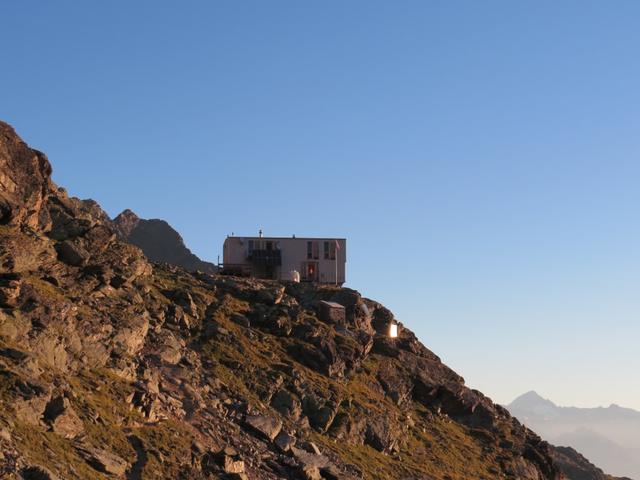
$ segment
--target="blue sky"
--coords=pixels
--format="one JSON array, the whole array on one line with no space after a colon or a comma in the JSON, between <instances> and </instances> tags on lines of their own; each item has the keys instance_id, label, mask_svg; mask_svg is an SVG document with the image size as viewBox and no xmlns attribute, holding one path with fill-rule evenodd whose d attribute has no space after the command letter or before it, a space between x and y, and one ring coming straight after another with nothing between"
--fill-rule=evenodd
<instances>
[{"instance_id":1,"label":"blue sky","mask_svg":"<svg viewBox=\"0 0 640 480\"><path fill-rule=\"evenodd\" d=\"M177 228L197 255L215 261L226 233L255 234L260 227L269 235L343 236L348 238L348 285L386 304L427 345L467 379L467 383L503 403L532 388L560 404L584 406L619 404L640 409L639 357L640 315L639 272L640 86L640 3L633 1L552 1L516 2L508 1L196 2L11 2L3 5L0 26L3 53L0 65L0 118L11 123L31 146L47 152L54 167L54 179L76 196L96 198L112 217L127 207L148 218L164 218Z\"/></svg>"}]
</instances>

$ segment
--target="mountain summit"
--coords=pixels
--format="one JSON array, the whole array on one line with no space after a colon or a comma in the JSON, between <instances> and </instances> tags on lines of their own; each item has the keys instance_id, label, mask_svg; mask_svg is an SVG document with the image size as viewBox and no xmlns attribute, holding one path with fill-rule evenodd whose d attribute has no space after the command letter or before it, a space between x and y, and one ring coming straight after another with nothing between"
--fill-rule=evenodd
<instances>
[{"instance_id":1,"label":"mountain summit","mask_svg":"<svg viewBox=\"0 0 640 480\"><path fill-rule=\"evenodd\" d=\"M60 479L379 479L469 479L558 480L564 478L556 450L481 393L466 387L463 380L401 325L398 339L387 336L394 315L380 304L346 288L238 278L191 272L171 265L152 263L137 247L121 240L97 203L71 198L51 181L51 168L45 155L28 147L7 124L0 123L0 460L0 477L47 480ZM344 316L326 316L320 307L322 300L344 305ZM568 478L601 480L607 478L593 469L593 475ZM136 219L129 216L128 230Z\"/></svg>"},{"instance_id":2,"label":"mountain summit","mask_svg":"<svg viewBox=\"0 0 640 480\"><path fill-rule=\"evenodd\" d=\"M535 415L552 417L556 414L558 407L551 401L542 397L536 391L530 391L516 398L508 407L510 411L515 410L522 412L526 412L535 413Z\"/></svg>"},{"instance_id":3,"label":"mountain summit","mask_svg":"<svg viewBox=\"0 0 640 480\"><path fill-rule=\"evenodd\" d=\"M528 407L535 407L549 405L555 407L555 404L549 400L542 397L535 391L531 390L531 391L521 395L512 401L510 405L513 406L520 405Z\"/></svg>"},{"instance_id":4,"label":"mountain summit","mask_svg":"<svg viewBox=\"0 0 640 480\"><path fill-rule=\"evenodd\" d=\"M147 258L154 262L166 263L182 267L189 271L201 271L205 273L217 273L217 267L212 263L201 260L187 248L180 234L164 220L156 219L147 220L139 218L133 211L126 209L113 220L113 225L116 232L123 239L141 248Z\"/></svg>"}]
</instances>

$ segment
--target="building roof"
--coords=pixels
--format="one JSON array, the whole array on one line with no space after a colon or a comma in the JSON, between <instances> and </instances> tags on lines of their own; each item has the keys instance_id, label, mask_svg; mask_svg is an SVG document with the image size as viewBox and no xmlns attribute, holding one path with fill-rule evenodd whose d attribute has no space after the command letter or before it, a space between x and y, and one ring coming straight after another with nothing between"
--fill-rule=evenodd
<instances>
[{"instance_id":1,"label":"building roof","mask_svg":"<svg viewBox=\"0 0 640 480\"><path fill-rule=\"evenodd\" d=\"M296 236L282 237L269 237L265 236L261 237L257 236L248 236L230 235L226 238L234 238L252 240L339 240L346 241L346 238L334 237L300 237Z\"/></svg>"},{"instance_id":2,"label":"building roof","mask_svg":"<svg viewBox=\"0 0 640 480\"><path fill-rule=\"evenodd\" d=\"M340 304L335 302L327 301L322 300L320 303L328 306L331 308L345 309L345 307L344 306Z\"/></svg>"}]
</instances>

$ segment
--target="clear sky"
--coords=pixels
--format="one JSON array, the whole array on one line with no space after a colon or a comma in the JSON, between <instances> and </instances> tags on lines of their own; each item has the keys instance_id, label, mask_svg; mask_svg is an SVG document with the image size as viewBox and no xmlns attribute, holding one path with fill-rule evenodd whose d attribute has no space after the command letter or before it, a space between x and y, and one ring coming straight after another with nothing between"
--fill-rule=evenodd
<instances>
[{"instance_id":1,"label":"clear sky","mask_svg":"<svg viewBox=\"0 0 640 480\"><path fill-rule=\"evenodd\" d=\"M48 2L4 2L0 11L0 118L10 122L32 146L47 152L54 168L54 179L76 196L95 198L112 216L129 207L143 217L168 219L200 257L215 261L226 233L253 235L262 227L267 235L343 236L348 238L348 285L387 305L424 343L475 386L502 404L531 388L559 404L583 406L619 404L640 409L640 254L640 27L640 1L622 1L337 1L170 1Z\"/></svg>"}]
</instances>

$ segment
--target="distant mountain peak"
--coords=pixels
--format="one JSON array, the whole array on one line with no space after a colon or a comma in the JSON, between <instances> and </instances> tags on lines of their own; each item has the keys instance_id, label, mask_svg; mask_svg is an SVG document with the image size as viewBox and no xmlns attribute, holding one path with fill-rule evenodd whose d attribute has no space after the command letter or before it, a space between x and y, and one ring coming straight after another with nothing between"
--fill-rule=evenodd
<instances>
[{"instance_id":1,"label":"distant mountain peak","mask_svg":"<svg viewBox=\"0 0 640 480\"><path fill-rule=\"evenodd\" d=\"M539 394L534 390L531 390L523 394L516 398L528 398L533 399L546 400Z\"/></svg>"},{"instance_id":2,"label":"distant mountain peak","mask_svg":"<svg viewBox=\"0 0 640 480\"><path fill-rule=\"evenodd\" d=\"M509 408L524 410L538 410L542 408L545 409L556 409L557 405L550 400L544 398L535 391L532 390L521 395L511 402Z\"/></svg>"},{"instance_id":3,"label":"distant mountain peak","mask_svg":"<svg viewBox=\"0 0 640 480\"><path fill-rule=\"evenodd\" d=\"M515 399L507 408L517 418L535 431L545 440L553 444L571 447L570 449L559 447L554 450L557 463L562 465L569 478L576 479L588 478L592 480L603 480L612 478L601 473L586 477L584 472L593 470L593 466L582 457L582 454L599 467L614 474L640 479L640 438L637 433L640 429L640 412L620 406L614 403L607 407L586 408L565 406L558 406L551 401L544 398L534 391L530 391Z\"/></svg>"}]
</instances>

